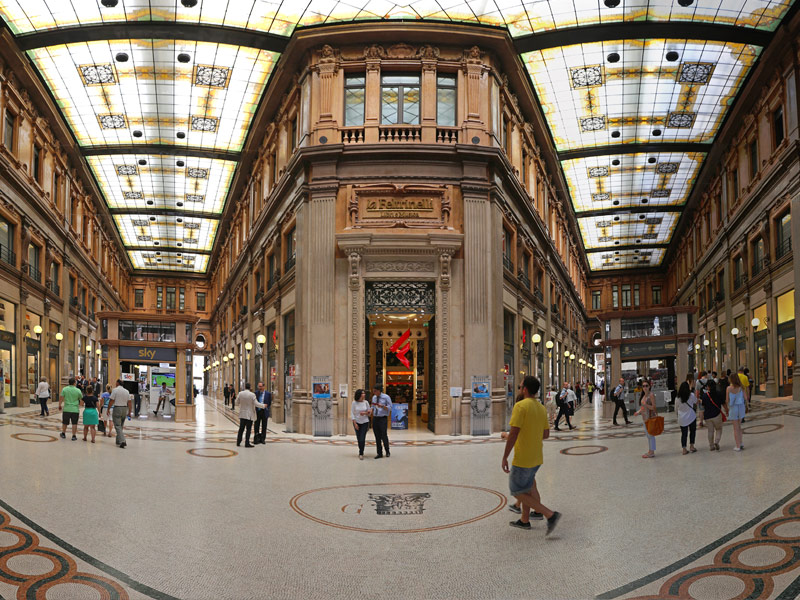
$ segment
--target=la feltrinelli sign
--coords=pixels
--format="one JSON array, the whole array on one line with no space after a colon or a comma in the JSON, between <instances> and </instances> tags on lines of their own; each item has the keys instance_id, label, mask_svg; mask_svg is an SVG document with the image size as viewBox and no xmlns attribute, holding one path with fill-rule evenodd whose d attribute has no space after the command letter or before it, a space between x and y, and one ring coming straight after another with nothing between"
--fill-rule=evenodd
<instances>
[{"instance_id":1,"label":"la feltrinelli sign","mask_svg":"<svg viewBox=\"0 0 800 600\"><path fill-rule=\"evenodd\" d=\"M354 229L363 228L390 228L451 229L451 203L448 188L444 186L409 184L377 184L379 185L355 186L351 188L348 203L349 227Z\"/></svg>"}]
</instances>

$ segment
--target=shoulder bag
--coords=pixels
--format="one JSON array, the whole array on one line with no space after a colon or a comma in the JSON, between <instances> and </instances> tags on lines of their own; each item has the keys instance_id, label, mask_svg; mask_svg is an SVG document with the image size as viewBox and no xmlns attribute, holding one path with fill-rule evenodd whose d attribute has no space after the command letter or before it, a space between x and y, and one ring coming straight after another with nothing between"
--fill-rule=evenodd
<instances>
[{"instance_id":1,"label":"shoulder bag","mask_svg":"<svg viewBox=\"0 0 800 600\"><path fill-rule=\"evenodd\" d=\"M720 414L722 417L722 421L723 423L727 421L727 417L725 413L721 408L714 400L710 393L706 390L704 390L704 392L708 397L712 404L719 410Z\"/></svg>"},{"instance_id":2,"label":"shoulder bag","mask_svg":"<svg viewBox=\"0 0 800 600\"><path fill-rule=\"evenodd\" d=\"M663 433L664 427L664 417L656 415L656 416L649 418L645 421L645 426L647 431L649 435L653 436L657 436ZM651 412L648 406L648 414Z\"/></svg>"}]
</instances>

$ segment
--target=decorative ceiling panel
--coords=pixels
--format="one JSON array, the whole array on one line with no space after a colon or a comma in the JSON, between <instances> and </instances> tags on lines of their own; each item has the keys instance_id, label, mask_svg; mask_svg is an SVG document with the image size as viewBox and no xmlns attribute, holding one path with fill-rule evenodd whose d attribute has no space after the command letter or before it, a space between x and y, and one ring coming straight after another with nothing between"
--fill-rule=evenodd
<instances>
[{"instance_id":1,"label":"decorative ceiling panel","mask_svg":"<svg viewBox=\"0 0 800 600\"><path fill-rule=\"evenodd\" d=\"M614 144L686 142L710 142L714 138L729 107L760 51L757 46L721 42L720 41L663 40L630 40L581 44L534 51L522 55L544 111L558 151L599 147Z\"/></svg>"},{"instance_id":2,"label":"decorative ceiling panel","mask_svg":"<svg viewBox=\"0 0 800 600\"><path fill-rule=\"evenodd\" d=\"M186 216L155 214L144 212L140 214L121 214L114 215L114 219L123 241L126 246L144 246L174 248L185 248L189 251L211 251L218 227L219 221L215 219L198 218Z\"/></svg>"},{"instance_id":3,"label":"decorative ceiling panel","mask_svg":"<svg viewBox=\"0 0 800 600\"><path fill-rule=\"evenodd\" d=\"M608 248L613 250L615 246L629 246L668 243L677 223L678 214L673 212L632 213L584 217L578 219L578 223L584 242L585 247L589 250L601 248Z\"/></svg>"},{"instance_id":4,"label":"decorative ceiling panel","mask_svg":"<svg viewBox=\"0 0 800 600\"><path fill-rule=\"evenodd\" d=\"M0 0L0 11L16 35L57 28L141 21L175 22L241 28L287 36L297 27L363 20L394 19L451 21L506 26L513 37L550 30L626 22L661 21L710 23L768 30L774 30L790 6L792 0L698 0L685 7L671 0L625 0L612 7L599 0L407 0L398 2L390 0L241 0L237 1L203 0L188 8L176 0L121 0L108 8L93 0Z\"/></svg>"},{"instance_id":5,"label":"decorative ceiling panel","mask_svg":"<svg viewBox=\"0 0 800 600\"><path fill-rule=\"evenodd\" d=\"M640 249L600 252L596 252L587 254L590 267L593 271L599 271L623 269L628 268L647 268L659 266L663 259L665 252L665 248L650 248L644 247Z\"/></svg>"},{"instance_id":6,"label":"decorative ceiling panel","mask_svg":"<svg viewBox=\"0 0 800 600\"><path fill-rule=\"evenodd\" d=\"M190 252L162 252L157 250L149 251L136 250L127 252L135 269L147 269L171 271L205 272L208 266L209 255L194 254Z\"/></svg>"},{"instance_id":7,"label":"decorative ceiling panel","mask_svg":"<svg viewBox=\"0 0 800 600\"><path fill-rule=\"evenodd\" d=\"M175 155L122 154L91 156L86 157L110 209L166 209L183 211L187 213L197 212L221 214L237 163L233 161Z\"/></svg>"},{"instance_id":8,"label":"decorative ceiling panel","mask_svg":"<svg viewBox=\"0 0 800 600\"><path fill-rule=\"evenodd\" d=\"M242 147L267 81L278 55L264 50L204 42L161 40L112 40L52 46L31 50L27 53L44 78L80 144L84 146L103 146L147 144L163 144L238 152Z\"/></svg>"},{"instance_id":9,"label":"decorative ceiling panel","mask_svg":"<svg viewBox=\"0 0 800 600\"><path fill-rule=\"evenodd\" d=\"M680 206L685 203L705 157L705 153L686 153L654 152L649 153L606 155L562 161L562 168L566 178L575 211L581 213L589 211L631 208L646 206Z\"/></svg>"}]
</instances>

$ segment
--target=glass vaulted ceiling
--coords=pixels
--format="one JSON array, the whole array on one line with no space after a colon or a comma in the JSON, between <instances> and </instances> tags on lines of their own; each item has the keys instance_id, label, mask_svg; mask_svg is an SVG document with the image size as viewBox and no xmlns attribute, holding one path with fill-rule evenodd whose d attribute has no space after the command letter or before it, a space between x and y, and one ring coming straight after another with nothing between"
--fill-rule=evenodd
<instances>
[{"instance_id":1,"label":"glass vaulted ceiling","mask_svg":"<svg viewBox=\"0 0 800 600\"><path fill-rule=\"evenodd\" d=\"M109 206L135 269L205 272L239 156L278 54L269 50L198 39L126 39L93 37L90 41L32 44L36 34L82 27L126 24L185 24L287 37L298 27L384 19L433 20L505 27L516 42L546 117L562 165L592 271L659 265L708 149L764 45L718 36L681 37L685 25L774 32L794 0L407 0L285 0L0 0L0 15L19 38L53 94L84 153ZM674 23L669 36L637 26ZM631 26L620 39L597 33L627 25ZM570 34L546 44L535 44L538 35ZM594 38L582 43L580 36L589 30Z\"/></svg>"}]
</instances>

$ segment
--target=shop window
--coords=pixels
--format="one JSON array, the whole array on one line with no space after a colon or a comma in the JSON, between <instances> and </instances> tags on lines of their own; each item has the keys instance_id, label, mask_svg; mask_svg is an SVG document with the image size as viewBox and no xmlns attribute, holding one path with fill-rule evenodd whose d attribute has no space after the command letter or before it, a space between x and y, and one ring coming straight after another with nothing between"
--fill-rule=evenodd
<instances>
[{"instance_id":1,"label":"shop window","mask_svg":"<svg viewBox=\"0 0 800 600\"><path fill-rule=\"evenodd\" d=\"M14 114L8 110L5 111L4 121L3 142L9 152L14 152L15 118Z\"/></svg>"},{"instance_id":2,"label":"shop window","mask_svg":"<svg viewBox=\"0 0 800 600\"><path fill-rule=\"evenodd\" d=\"M772 114L772 124L774 147L777 148L782 142L784 138L784 128L783 107L779 106Z\"/></svg>"},{"instance_id":3,"label":"shop window","mask_svg":"<svg viewBox=\"0 0 800 600\"><path fill-rule=\"evenodd\" d=\"M592 310L601 310L601 291L592 291Z\"/></svg>"},{"instance_id":4,"label":"shop window","mask_svg":"<svg viewBox=\"0 0 800 600\"><path fill-rule=\"evenodd\" d=\"M654 305L660 305L662 302L661 294L662 292L661 286L652 286L652 301Z\"/></svg>"},{"instance_id":5,"label":"shop window","mask_svg":"<svg viewBox=\"0 0 800 600\"><path fill-rule=\"evenodd\" d=\"M437 123L439 126L452 127L456 125L456 106L457 100L456 79L455 75L439 75L437 78Z\"/></svg>"},{"instance_id":6,"label":"shop window","mask_svg":"<svg viewBox=\"0 0 800 600\"><path fill-rule=\"evenodd\" d=\"M174 310L176 306L176 287L166 287L166 306L167 310Z\"/></svg>"},{"instance_id":7,"label":"shop window","mask_svg":"<svg viewBox=\"0 0 800 600\"><path fill-rule=\"evenodd\" d=\"M16 261L16 256L14 252L14 225L4 219L0 218L0 259L10 265L15 265Z\"/></svg>"},{"instance_id":8,"label":"shop window","mask_svg":"<svg viewBox=\"0 0 800 600\"><path fill-rule=\"evenodd\" d=\"M179 294L178 298L179 304L178 303L179 309L180 310L184 310L185 308L185 288L181 287L180 289L179 287Z\"/></svg>"},{"instance_id":9,"label":"shop window","mask_svg":"<svg viewBox=\"0 0 800 600\"><path fill-rule=\"evenodd\" d=\"M365 111L365 76L361 74L359 75L350 75L345 78L344 102L345 106L344 123L345 127L360 126L364 124Z\"/></svg>"},{"instance_id":10,"label":"shop window","mask_svg":"<svg viewBox=\"0 0 800 600\"><path fill-rule=\"evenodd\" d=\"M614 285L613 287L612 285L612 307L614 308L618 308L619 306L619 290L618 286Z\"/></svg>"},{"instance_id":11,"label":"shop window","mask_svg":"<svg viewBox=\"0 0 800 600\"><path fill-rule=\"evenodd\" d=\"M206 311L206 292L196 292L196 306L198 311Z\"/></svg>"},{"instance_id":12,"label":"shop window","mask_svg":"<svg viewBox=\"0 0 800 600\"><path fill-rule=\"evenodd\" d=\"M622 307L627 308L631 307L631 286L628 284L622 286Z\"/></svg>"},{"instance_id":13,"label":"shop window","mask_svg":"<svg viewBox=\"0 0 800 600\"><path fill-rule=\"evenodd\" d=\"M381 123L386 125L401 124L414 125L419 124L420 108L420 75L395 74L397 75L384 75L381 79Z\"/></svg>"},{"instance_id":14,"label":"shop window","mask_svg":"<svg viewBox=\"0 0 800 600\"><path fill-rule=\"evenodd\" d=\"M796 358L795 308L794 289L777 298L777 327L780 364L779 365L779 395L783 396L792 395L793 375L793 369Z\"/></svg>"},{"instance_id":15,"label":"shop window","mask_svg":"<svg viewBox=\"0 0 800 600\"><path fill-rule=\"evenodd\" d=\"M134 303L135 308L143 308L144 304L144 289L137 289L133 290L135 294Z\"/></svg>"},{"instance_id":16,"label":"shop window","mask_svg":"<svg viewBox=\"0 0 800 600\"><path fill-rule=\"evenodd\" d=\"M791 214L788 212L778 219L777 240L776 258L780 258L791 252Z\"/></svg>"},{"instance_id":17,"label":"shop window","mask_svg":"<svg viewBox=\"0 0 800 600\"><path fill-rule=\"evenodd\" d=\"M39 183L41 183L41 148L36 144L34 144L33 151L33 163L32 174L35 180Z\"/></svg>"},{"instance_id":18,"label":"shop window","mask_svg":"<svg viewBox=\"0 0 800 600\"><path fill-rule=\"evenodd\" d=\"M157 291L156 308L158 309L162 309L163 307L163 287L159 286L157 287Z\"/></svg>"},{"instance_id":19,"label":"shop window","mask_svg":"<svg viewBox=\"0 0 800 600\"><path fill-rule=\"evenodd\" d=\"M755 178L757 173L759 169L758 162L758 152L757 141L753 140L748 146L748 155L750 170L750 175L751 181Z\"/></svg>"}]
</instances>

